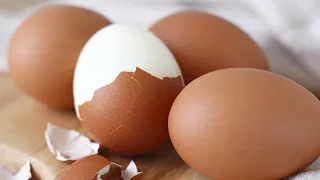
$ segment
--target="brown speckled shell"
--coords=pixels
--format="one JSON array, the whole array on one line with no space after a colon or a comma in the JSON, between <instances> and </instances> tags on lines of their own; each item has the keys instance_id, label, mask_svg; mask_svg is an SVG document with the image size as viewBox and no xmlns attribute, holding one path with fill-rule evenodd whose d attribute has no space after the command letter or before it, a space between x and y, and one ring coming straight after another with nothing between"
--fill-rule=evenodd
<instances>
[{"instance_id":1,"label":"brown speckled shell","mask_svg":"<svg viewBox=\"0 0 320 180\"><path fill-rule=\"evenodd\" d=\"M174 100L183 87L181 77L159 79L142 70L137 68L135 72L121 72L114 82L99 89L94 94L93 99L79 106L79 110L83 125L92 137L104 147L113 151L123 154L128 154L132 155L148 153L156 148L162 143L168 139L168 117L171 106Z\"/></svg>"}]
</instances>

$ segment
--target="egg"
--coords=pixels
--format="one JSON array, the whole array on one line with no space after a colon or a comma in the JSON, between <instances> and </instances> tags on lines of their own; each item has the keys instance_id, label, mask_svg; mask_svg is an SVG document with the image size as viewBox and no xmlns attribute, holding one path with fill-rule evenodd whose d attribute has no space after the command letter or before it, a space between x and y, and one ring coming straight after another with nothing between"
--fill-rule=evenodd
<instances>
[{"instance_id":1,"label":"egg","mask_svg":"<svg viewBox=\"0 0 320 180\"><path fill-rule=\"evenodd\" d=\"M320 104L318 99L302 86L284 77L267 71L249 68L231 68L216 71L206 74L198 78L185 87L176 99L170 112L169 121L169 132L173 145L183 160L193 168L214 179L221 180L241 179L250 180L263 180L280 179L293 174L306 167L320 156Z\"/></svg>"},{"instance_id":2,"label":"egg","mask_svg":"<svg viewBox=\"0 0 320 180\"><path fill-rule=\"evenodd\" d=\"M90 156L89 156L74 162L72 165L63 170L58 179L59 180L93 180L97 173L105 167L111 164L111 162L107 159L102 156L98 155L92 155Z\"/></svg>"},{"instance_id":3,"label":"egg","mask_svg":"<svg viewBox=\"0 0 320 180\"><path fill-rule=\"evenodd\" d=\"M184 83L180 69L173 55L163 42L147 30L141 29L132 26L115 24L106 27L96 33L87 43L84 47L77 63L74 78L74 87L75 107L78 117L90 136L104 147L118 153L134 155L147 153L155 149L169 138L168 131L168 117L171 106L174 100L183 87Z\"/></svg>"},{"instance_id":4,"label":"egg","mask_svg":"<svg viewBox=\"0 0 320 180\"><path fill-rule=\"evenodd\" d=\"M268 66L266 58L263 52L253 40L240 29L228 21L214 15L198 11L182 11L168 16L158 21L150 27L150 30L166 44L172 52L177 60L181 68L186 84L200 76L215 70L227 68L243 67L267 70Z\"/></svg>"},{"instance_id":5,"label":"egg","mask_svg":"<svg viewBox=\"0 0 320 180\"><path fill-rule=\"evenodd\" d=\"M22 22L13 35L9 47L8 57L10 73L13 79L22 90L35 99L43 103L53 107L66 108L73 108L73 75L76 62L83 47L89 38L97 31L110 23L110 21L98 13L80 7L63 5L55 5L41 8L37 10Z\"/></svg>"}]
</instances>

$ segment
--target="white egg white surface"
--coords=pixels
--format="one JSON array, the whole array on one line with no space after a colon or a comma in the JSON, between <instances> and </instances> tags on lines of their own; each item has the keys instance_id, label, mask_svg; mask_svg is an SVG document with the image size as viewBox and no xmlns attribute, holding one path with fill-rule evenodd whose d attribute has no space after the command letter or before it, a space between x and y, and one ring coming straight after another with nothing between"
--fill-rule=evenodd
<instances>
[{"instance_id":1,"label":"white egg white surface","mask_svg":"<svg viewBox=\"0 0 320 180\"><path fill-rule=\"evenodd\" d=\"M76 111L79 119L78 106L92 99L95 91L100 88L113 82L119 74L121 72L134 72L137 67L160 79L167 77L174 77L181 76L182 83L184 84L180 69L173 55L163 42L150 32L147 30L125 25L118 25L114 24L106 27L97 32L87 43L84 47L79 57L74 76L74 87L73 87L75 106Z\"/></svg>"}]
</instances>

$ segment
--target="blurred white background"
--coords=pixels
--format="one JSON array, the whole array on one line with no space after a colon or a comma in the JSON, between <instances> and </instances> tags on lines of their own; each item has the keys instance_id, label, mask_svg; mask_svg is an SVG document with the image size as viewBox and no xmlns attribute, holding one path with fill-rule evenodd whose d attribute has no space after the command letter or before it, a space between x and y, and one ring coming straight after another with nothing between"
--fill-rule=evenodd
<instances>
[{"instance_id":1,"label":"blurred white background","mask_svg":"<svg viewBox=\"0 0 320 180\"><path fill-rule=\"evenodd\" d=\"M116 23L130 24L146 28L158 19L171 13L185 9L194 9L212 12L225 18L233 22L246 32L262 47L269 59L269 63L273 71L286 76L302 84L316 93L320 94L320 0L129 0L23 0L0 0L0 71L7 71L7 60L6 55L8 43L12 34L21 21L33 11L42 5L54 3L68 3L91 8L103 14Z\"/></svg>"}]
</instances>

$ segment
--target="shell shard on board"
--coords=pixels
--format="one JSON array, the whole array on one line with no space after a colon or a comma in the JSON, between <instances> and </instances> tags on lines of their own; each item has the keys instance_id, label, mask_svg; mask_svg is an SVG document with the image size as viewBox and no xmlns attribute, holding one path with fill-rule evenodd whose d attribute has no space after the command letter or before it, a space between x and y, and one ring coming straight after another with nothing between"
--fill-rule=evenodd
<instances>
[{"instance_id":1,"label":"shell shard on board","mask_svg":"<svg viewBox=\"0 0 320 180\"><path fill-rule=\"evenodd\" d=\"M68 166L63 170L58 179L61 180L96 180L97 175L99 171L100 171L107 166L111 164L111 161L110 161L104 157L99 155L92 155L83 158L74 162L69 166Z\"/></svg>"},{"instance_id":2,"label":"shell shard on board","mask_svg":"<svg viewBox=\"0 0 320 180\"><path fill-rule=\"evenodd\" d=\"M74 160L78 160L84 157L91 155L97 154L100 146L98 143L95 143L91 142L89 138L83 135L82 135L78 132L73 130L63 129L57 126L48 123L48 126L45 132L45 136L46 142L50 151L55 155L57 160L63 161Z\"/></svg>"},{"instance_id":3,"label":"shell shard on board","mask_svg":"<svg viewBox=\"0 0 320 180\"><path fill-rule=\"evenodd\" d=\"M130 161L130 162L126 169L121 171L121 176L123 179L124 180L139 180L141 177L143 173L144 172L139 172L135 163L133 162L135 161Z\"/></svg>"},{"instance_id":4,"label":"shell shard on board","mask_svg":"<svg viewBox=\"0 0 320 180\"><path fill-rule=\"evenodd\" d=\"M5 166L0 167L0 179L3 180L28 180L32 178L31 170L31 166L30 161L27 161L19 171L16 175L12 174L9 169Z\"/></svg>"},{"instance_id":5,"label":"shell shard on board","mask_svg":"<svg viewBox=\"0 0 320 180\"><path fill-rule=\"evenodd\" d=\"M91 180L98 180L119 179L121 176L121 170L122 166L116 163L112 162L110 164L106 166L98 172L97 173L95 177Z\"/></svg>"},{"instance_id":6,"label":"shell shard on board","mask_svg":"<svg viewBox=\"0 0 320 180\"><path fill-rule=\"evenodd\" d=\"M132 160L131 165L126 169L128 170L123 170L122 166L114 162L110 161L104 157L99 155L91 155L93 156L88 156L77 161L76 161L69 166L64 169L59 177L59 180L130 180L126 178L128 177L132 180L140 180L136 179L130 177L138 178L137 174L142 174L136 170L138 169Z\"/></svg>"}]
</instances>

